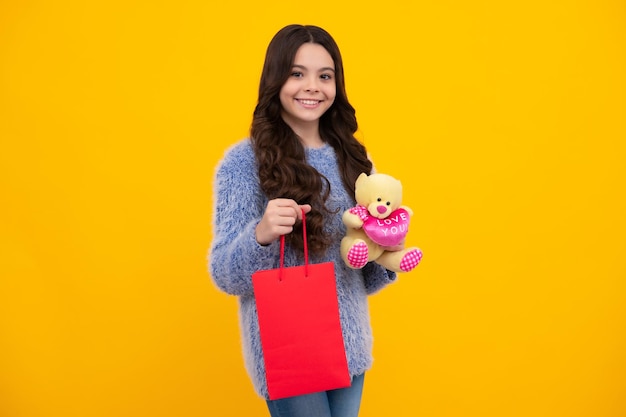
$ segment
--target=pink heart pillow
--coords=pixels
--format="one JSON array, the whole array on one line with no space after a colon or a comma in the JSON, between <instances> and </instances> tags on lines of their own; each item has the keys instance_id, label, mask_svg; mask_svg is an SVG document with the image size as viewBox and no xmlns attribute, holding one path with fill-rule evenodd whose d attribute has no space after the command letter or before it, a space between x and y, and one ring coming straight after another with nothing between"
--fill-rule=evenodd
<instances>
[{"instance_id":1,"label":"pink heart pillow","mask_svg":"<svg viewBox=\"0 0 626 417\"><path fill-rule=\"evenodd\" d=\"M409 213L404 208L399 208L383 219L380 219L370 216L364 222L363 229L368 237L377 244L385 247L389 247L399 245L403 242L408 232L409 220Z\"/></svg>"}]
</instances>

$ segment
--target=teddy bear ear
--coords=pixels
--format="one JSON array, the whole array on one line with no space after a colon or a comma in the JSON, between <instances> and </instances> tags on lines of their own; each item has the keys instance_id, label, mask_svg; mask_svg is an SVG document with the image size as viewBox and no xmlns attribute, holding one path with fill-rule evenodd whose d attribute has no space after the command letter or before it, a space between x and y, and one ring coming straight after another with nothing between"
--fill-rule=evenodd
<instances>
[{"instance_id":1,"label":"teddy bear ear","mask_svg":"<svg viewBox=\"0 0 626 417\"><path fill-rule=\"evenodd\" d=\"M357 178L355 182L355 188L359 188L361 182L362 183L367 178L367 174L365 173L361 173Z\"/></svg>"}]
</instances>

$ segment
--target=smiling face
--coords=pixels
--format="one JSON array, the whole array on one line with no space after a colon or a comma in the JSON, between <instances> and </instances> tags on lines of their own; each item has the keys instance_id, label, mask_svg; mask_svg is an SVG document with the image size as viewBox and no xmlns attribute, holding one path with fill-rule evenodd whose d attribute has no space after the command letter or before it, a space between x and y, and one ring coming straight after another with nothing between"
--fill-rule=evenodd
<instances>
[{"instance_id":1,"label":"smiling face","mask_svg":"<svg viewBox=\"0 0 626 417\"><path fill-rule=\"evenodd\" d=\"M320 117L330 108L334 101L336 94L335 67L333 60L327 50L319 44L313 43L304 43L297 51L289 77L280 90L280 100L282 107L282 117L286 123L296 131L305 128L318 125Z\"/></svg>"}]
</instances>

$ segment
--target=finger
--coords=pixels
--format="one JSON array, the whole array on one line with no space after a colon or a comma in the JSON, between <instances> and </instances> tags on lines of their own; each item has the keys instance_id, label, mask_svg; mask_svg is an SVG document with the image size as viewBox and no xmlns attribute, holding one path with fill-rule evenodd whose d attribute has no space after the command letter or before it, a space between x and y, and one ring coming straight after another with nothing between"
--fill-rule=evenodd
<instances>
[{"instance_id":1,"label":"finger","mask_svg":"<svg viewBox=\"0 0 626 417\"><path fill-rule=\"evenodd\" d=\"M294 222L302 218L302 207L295 201L291 199L277 199L277 204L281 205L281 207L290 209L288 213L281 211L281 215L286 216L292 218ZM310 211L310 207L308 204L309 209Z\"/></svg>"},{"instance_id":2,"label":"finger","mask_svg":"<svg viewBox=\"0 0 626 417\"><path fill-rule=\"evenodd\" d=\"M265 225L272 228L277 227L286 227L290 228L296 223L297 219L296 210L292 207L269 207L269 205L261 221Z\"/></svg>"},{"instance_id":3,"label":"finger","mask_svg":"<svg viewBox=\"0 0 626 417\"><path fill-rule=\"evenodd\" d=\"M293 199L281 198L277 198L269 202L274 204L278 207L297 207L298 205Z\"/></svg>"},{"instance_id":4,"label":"finger","mask_svg":"<svg viewBox=\"0 0 626 417\"><path fill-rule=\"evenodd\" d=\"M309 204L305 204L303 205L299 205L298 217L301 221L302 217L302 213L304 212L305 214L310 212L312 208L311 207Z\"/></svg>"}]
</instances>

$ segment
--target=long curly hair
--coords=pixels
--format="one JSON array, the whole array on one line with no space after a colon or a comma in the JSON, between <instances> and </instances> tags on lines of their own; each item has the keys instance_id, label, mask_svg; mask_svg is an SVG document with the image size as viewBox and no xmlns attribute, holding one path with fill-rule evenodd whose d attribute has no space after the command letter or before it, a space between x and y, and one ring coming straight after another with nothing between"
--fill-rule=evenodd
<instances>
[{"instance_id":1,"label":"long curly hair","mask_svg":"<svg viewBox=\"0 0 626 417\"><path fill-rule=\"evenodd\" d=\"M320 117L319 128L321 139L333 147L337 156L344 187L350 195L354 196L354 183L361 172L371 174L372 166L365 148L354 136L358 128L354 109L347 99L342 59L338 46L329 33L317 26L289 25L280 30L268 45L260 82L258 100L254 111L250 134L257 160L260 186L269 199L280 198L290 198L301 204L310 204L313 208L307 216L307 233L309 250L315 254L323 254L330 243L331 237L324 229L324 218L332 214L325 204L331 191L329 180L306 162L304 147L296 134L281 117L282 110L279 93L290 75L297 51L303 43L318 43L327 50L333 60L335 67L336 95L333 105ZM301 224L297 224L286 238L290 245L302 249L303 243Z\"/></svg>"}]
</instances>

